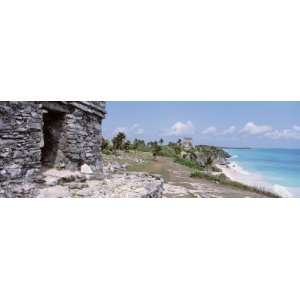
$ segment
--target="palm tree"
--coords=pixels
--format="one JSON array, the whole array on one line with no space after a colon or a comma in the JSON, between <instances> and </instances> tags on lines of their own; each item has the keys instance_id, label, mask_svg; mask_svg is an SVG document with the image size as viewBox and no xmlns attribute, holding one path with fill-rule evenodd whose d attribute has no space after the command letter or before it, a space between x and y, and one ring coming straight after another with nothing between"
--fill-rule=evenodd
<instances>
[{"instance_id":1,"label":"palm tree","mask_svg":"<svg viewBox=\"0 0 300 300\"><path fill-rule=\"evenodd\" d=\"M159 141L160 145L162 146L164 142L165 141L161 138Z\"/></svg>"},{"instance_id":2,"label":"palm tree","mask_svg":"<svg viewBox=\"0 0 300 300\"><path fill-rule=\"evenodd\" d=\"M160 153L162 149L161 146L156 143L155 143L152 149L153 158L156 159L156 158Z\"/></svg>"},{"instance_id":3,"label":"palm tree","mask_svg":"<svg viewBox=\"0 0 300 300\"><path fill-rule=\"evenodd\" d=\"M112 139L113 147L113 148L116 153L116 150L121 150L123 147L124 143L126 139L126 135L122 132L120 132Z\"/></svg>"},{"instance_id":4,"label":"palm tree","mask_svg":"<svg viewBox=\"0 0 300 300\"><path fill-rule=\"evenodd\" d=\"M102 137L101 142L101 150L103 151L104 150L108 150L109 148L109 140Z\"/></svg>"},{"instance_id":5,"label":"palm tree","mask_svg":"<svg viewBox=\"0 0 300 300\"><path fill-rule=\"evenodd\" d=\"M124 149L126 152L130 152L129 151L131 144L129 140L127 140L124 145Z\"/></svg>"}]
</instances>

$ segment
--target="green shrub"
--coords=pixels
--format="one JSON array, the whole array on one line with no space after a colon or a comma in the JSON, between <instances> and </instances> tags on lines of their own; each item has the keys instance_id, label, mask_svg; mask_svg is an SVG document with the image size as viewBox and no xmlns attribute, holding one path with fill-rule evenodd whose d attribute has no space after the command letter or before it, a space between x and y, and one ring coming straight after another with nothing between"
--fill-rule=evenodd
<instances>
[{"instance_id":1,"label":"green shrub","mask_svg":"<svg viewBox=\"0 0 300 300\"><path fill-rule=\"evenodd\" d=\"M106 155L112 155L113 151L109 149L105 149L101 151L103 152L102 153Z\"/></svg>"},{"instance_id":2,"label":"green shrub","mask_svg":"<svg viewBox=\"0 0 300 300\"><path fill-rule=\"evenodd\" d=\"M178 158L177 157L174 161L174 162L188 167L193 169L200 170L204 170L204 168L200 166L199 165L196 161L184 159Z\"/></svg>"},{"instance_id":3,"label":"green shrub","mask_svg":"<svg viewBox=\"0 0 300 300\"><path fill-rule=\"evenodd\" d=\"M172 147L166 146L162 146L161 150L159 154L160 156L169 157L176 157L176 153L174 149Z\"/></svg>"},{"instance_id":4,"label":"green shrub","mask_svg":"<svg viewBox=\"0 0 300 300\"><path fill-rule=\"evenodd\" d=\"M156 158L159 154L160 156L160 153L162 149L162 147L160 145L156 144L152 147L152 153L154 158Z\"/></svg>"}]
</instances>

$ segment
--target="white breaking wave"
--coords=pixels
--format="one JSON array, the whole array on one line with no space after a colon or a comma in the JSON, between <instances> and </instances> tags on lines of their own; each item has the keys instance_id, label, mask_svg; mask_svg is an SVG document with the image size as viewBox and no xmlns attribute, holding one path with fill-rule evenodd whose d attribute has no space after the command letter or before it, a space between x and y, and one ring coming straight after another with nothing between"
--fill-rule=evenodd
<instances>
[{"instance_id":1,"label":"white breaking wave","mask_svg":"<svg viewBox=\"0 0 300 300\"><path fill-rule=\"evenodd\" d=\"M237 172L244 175L249 175L250 173L244 169L239 165L235 162L233 162L229 164L230 167L235 169L236 171Z\"/></svg>"},{"instance_id":2,"label":"white breaking wave","mask_svg":"<svg viewBox=\"0 0 300 300\"><path fill-rule=\"evenodd\" d=\"M237 162L233 161L227 166L229 167L219 166L222 170L225 175L231 179L231 180L240 182L244 184L260 188L263 188L271 192L273 192L277 194L282 197L287 198L294 197L295 195L289 188L276 184L272 184L267 181L266 178L261 175L257 173L249 172L242 168Z\"/></svg>"},{"instance_id":3,"label":"white breaking wave","mask_svg":"<svg viewBox=\"0 0 300 300\"><path fill-rule=\"evenodd\" d=\"M285 198L289 198L294 196L289 192L287 188L283 186L275 184L272 188L273 188L273 192L274 192L279 195Z\"/></svg>"}]
</instances>

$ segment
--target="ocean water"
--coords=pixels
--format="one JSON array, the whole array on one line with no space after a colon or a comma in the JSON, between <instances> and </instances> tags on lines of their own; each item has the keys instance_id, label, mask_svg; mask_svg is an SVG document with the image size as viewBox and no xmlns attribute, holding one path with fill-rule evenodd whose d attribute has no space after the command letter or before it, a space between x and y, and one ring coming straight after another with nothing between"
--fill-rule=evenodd
<instances>
[{"instance_id":1,"label":"ocean water","mask_svg":"<svg viewBox=\"0 0 300 300\"><path fill-rule=\"evenodd\" d=\"M251 173L259 175L267 183L285 188L293 196L300 197L300 149L253 149L224 149L232 156L230 161L237 163L239 167Z\"/></svg>"}]
</instances>

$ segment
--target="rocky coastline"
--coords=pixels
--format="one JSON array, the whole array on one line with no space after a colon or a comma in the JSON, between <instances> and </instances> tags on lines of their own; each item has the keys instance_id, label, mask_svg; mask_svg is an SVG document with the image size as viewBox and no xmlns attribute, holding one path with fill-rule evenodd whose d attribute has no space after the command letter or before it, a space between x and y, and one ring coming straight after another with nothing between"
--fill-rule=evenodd
<instances>
[{"instance_id":1,"label":"rocky coastline","mask_svg":"<svg viewBox=\"0 0 300 300\"><path fill-rule=\"evenodd\" d=\"M44 176L39 185L39 191L37 197L44 198L162 198L164 187L164 181L161 176L142 172L126 172L126 166L115 162L108 162L103 166L104 174L102 178L100 178L91 171L88 166L84 166L81 170L76 172L63 170L51 169L44 172Z\"/></svg>"}]
</instances>

